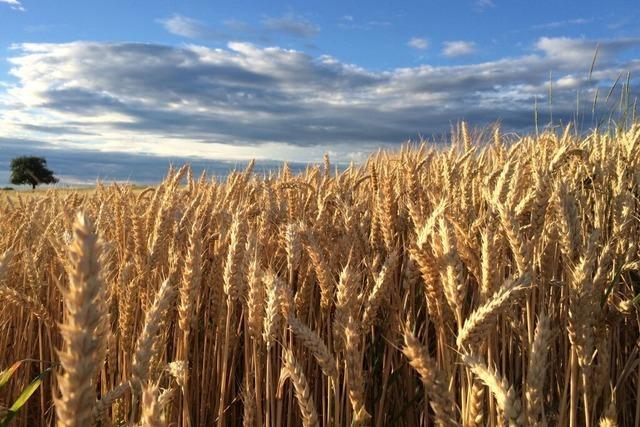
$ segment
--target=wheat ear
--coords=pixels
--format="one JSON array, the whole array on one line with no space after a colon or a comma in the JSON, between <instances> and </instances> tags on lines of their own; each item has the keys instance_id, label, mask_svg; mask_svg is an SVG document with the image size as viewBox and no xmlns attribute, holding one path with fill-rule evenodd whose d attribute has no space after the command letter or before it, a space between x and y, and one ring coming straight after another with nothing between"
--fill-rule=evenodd
<instances>
[{"instance_id":1,"label":"wheat ear","mask_svg":"<svg viewBox=\"0 0 640 427\"><path fill-rule=\"evenodd\" d=\"M294 387L296 397L302 416L304 427L317 427L319 426L316 408L311 393L310 388L302 368L298 362L294 357L291 351L285 349L283 352L284 366L281 372L278 388L278 396L282 397L282 390L286 379L290 379Z\"/></svg>"},{"instance_id":2,"label":"wheat ear","mask_svg":"<svg viewBox=\"0 0 640 427\"><path fill-rule=\"evenodd\" d=\"M170 277L162 283L159 289L154 303L146 314L144 327L138 339L134 356L132 370L134 382L133 385L137 390L143 384L148 382L148 377L151 357L153 356L153 350L154 344L158 337L162 320L166 315L170 308L173 302L175 294L175 288Z\"/></svg>"},{"instance_id":3,"label":"wheat ear","mask_svg":"<svg viewBox=\"0 0 640 427\"><path fill-rule=\"evenodd\" d=\"M427 392L429 397L429 402L435 414L435 423L439 426L443 427L448 426L452 427L458 425L453 397L448 388L444 373L438 368L434 360L429 356L426 348L422 346L407 326L404 335L404 346L402 351L407 358L410 364L419 374Z\"/></svg>"},{"instance_id":4,"label":"wheat ear","mask_svg":"<svg viewBox=\"0 0 640 427\"><path fill-rule=\"evenodd\" d=\"M62 290L65 312L65 320L60 329L64 344L59 356L62 373L57 376L60 397L54 399L58 426L87 426L93 424L92 411L97 399L94 382L97 373L102 364L106 344L104 330L108 325L108 317L106 309L104 284L101 279L98 261L100 249L97 236L93 231L91 224L84 214L79 213L73 225L73 239L69 252L69 262L68 266L69 282L68 288Z\"/></svg>"},{"instance_id":5,"label":"wheat ear","mask_svg":"<svg viewBox=\"0 0 640 427\"><path fill-rule=\"evenodd\" d=\"M539 319L537 324L533 343L531 349L527 375L526 395L527 407L527 417L529 425L537 425L543 414L544 383L546 371L547 357L551 336L550 321L546 315L542 315Z\"/></svg>"},{"instance_id":6,"label":"wheat ear","mask_svg":"<svg viewBox=\"0 0 640 427\"><path fill-rule=\"evenodd\" d=\"M523 426L525 421L525 415L520 400L517 396L513 387L509 385L507 381L494 370L486 366L481 360L474 356L466 355L462 355L462 360L471 370L489 389L494 396L497 404L504 417L509 427L514 427Z\"/></svg>"},{"instance_id":7,"label":"wheat ear","mask_svg":"<svg viewBox=\"0 0 640 427\"><path fill-rule=\"evenodd\" d=\"M512 301L524 288L530 281L530 276L526 275L516 280L509 280L483 305L478 308L466 319L463 327L458 334L457 341L458 348L469 347L476 347L483 341L485 333L495 326L496 320L500 314L504 313L507 308Z\"/></svg>"}]
</instances>

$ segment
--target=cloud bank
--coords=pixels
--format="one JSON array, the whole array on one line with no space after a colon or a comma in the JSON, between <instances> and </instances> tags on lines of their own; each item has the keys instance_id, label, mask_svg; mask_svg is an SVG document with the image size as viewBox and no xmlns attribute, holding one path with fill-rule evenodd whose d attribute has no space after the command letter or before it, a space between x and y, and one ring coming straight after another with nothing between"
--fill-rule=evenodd
<instances>
[{"instance_id":1,"label":"cloud bank","mask_svg":"<svg viewBox=\"0 0 640 427\"><path fill-rule=\"evenodd\" d=\"M640 60L630 59L640 46L640 39L600 40L598 59L591 81L587 76L597 41L563 38L540 38L527 55L488 62L456 66L419 66L374 72L329 56L312 56L298 51L233 42L223 49L192 45L177 47L154 44L80 42L57 44L22 44L14 47L11 72L17 81L0 88L0 136L43 141L49 148L97 150L101 152L146 153L167 157L196 155L206 159L284 159L301 161L320 158L324 150L332 153L335 161L359 160L377 147L399 143L411 138L447 132L451 123L462 118L478 126L500 120L506 129L524 130L532 126L534 98L544 106L550 72L553 80L553 118L567 120L575 113L577 89L588 113L597 87L604 95L620 71L630 71L633 77L640 69ZM631 95L638 94L636 84Z\"/></svg>"}]
</instances>

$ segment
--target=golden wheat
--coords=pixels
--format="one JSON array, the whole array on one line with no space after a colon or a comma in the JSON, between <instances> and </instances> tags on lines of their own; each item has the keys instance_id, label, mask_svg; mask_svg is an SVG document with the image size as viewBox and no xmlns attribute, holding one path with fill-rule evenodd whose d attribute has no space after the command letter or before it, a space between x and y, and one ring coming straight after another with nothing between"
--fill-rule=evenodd
<instances>
[{"instance_id":1,"label":"golden wheat","mask_svg":"<svg viewBox=\"0 0 640 427\"><path fill-rule=\"evenodd\" d=\"M405 145L398 152L379 151L362 164L333 169L328 157L295 175L288 166L258 176L252 164L222 180L195 176L189 167L171 168L161 184L139 191L125 185L99 183L92 192L47 191L33 197L17 193L0 204L0 371L23 361L0 392L0 424L8 407L37 374L44 372L40 388L11 422L19 426L43 425L318 426L544 425L579 426L640 425L639 339L640 227L640 125L579 136L569 128L516 138L500 132L477 133L463 123L448 145Z\"/></svg>"}]
</instances>

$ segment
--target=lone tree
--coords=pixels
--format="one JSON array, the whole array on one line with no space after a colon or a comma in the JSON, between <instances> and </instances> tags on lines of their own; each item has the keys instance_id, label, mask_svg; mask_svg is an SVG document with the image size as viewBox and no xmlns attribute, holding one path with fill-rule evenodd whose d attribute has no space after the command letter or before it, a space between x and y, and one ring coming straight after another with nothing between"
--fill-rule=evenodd
<instances>
[{"instance_id":1,"label":"lone tree","mask_svg":"<svg viewBox=\"0 0 640 427\"><path fill-rule=\"evenodd\" d=\"M30 184L34 190L38 184L43 184L57 183L58 179L54 176L52 171L48 169L46 159L41 157L26 156L22 156L12 159L10 167L11 167L11 183L17 185Z\"/></svg>"}]
</instances>

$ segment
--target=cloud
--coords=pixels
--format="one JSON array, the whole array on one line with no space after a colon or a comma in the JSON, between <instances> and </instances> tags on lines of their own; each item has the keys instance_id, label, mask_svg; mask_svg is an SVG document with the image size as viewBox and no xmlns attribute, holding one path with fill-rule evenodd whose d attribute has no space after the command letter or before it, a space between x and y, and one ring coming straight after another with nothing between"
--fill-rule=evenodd
<instances>
[{"instance_id":1,"label":"cloud","mask_svg":"<svg viewBox=\"0 0 640 427\"><path fill-rule=\"evenodd\" d=\"M582 18L576 18L574 19L570 19L566 20L549 22L541 24L533 25L532 28L535 29L543 29L562 28L571 25L583 25L588 24L594 21L593 17L588 19Z\"/></svg>"},{"instance_id":2,"label":"cloud","mask_svg":"<svg viewBox=\"0 0 640 427\"><path fill-rule=\"evenodd\" d=\"M222 22L227 31L223 31L216 27L199 20L174 13L170 18L158 20L165 28L170 33L188 38L200 40L256 39L265 41L276 35L284 35L297 38L310 38L316 35L320 30L318 26L299 16L290 13L280 17L265 18L259 25L253 25L237 19L232 19Z\"/></svg>"},{"instance_id":3,"label":"cloud","mask_svg":"<svg viewBox=\"0 0 640 427\"><path fill-rule=\"evenodd\" d=\"M315 36L320 30L318 26L299 16L290 13L281 17L273 18L268 18L263 21L264 27L268 30L278 32L292 36L302 38L307 38Z\"/></svg>"},{"instance_id":4,"label":"cloud","mask_svg":"<svg viewBox=\"0 0 640 427\"><path fill-rule=\"evenodd\" d=\"M198 39L220 39L224 37L224 34L220 31L198 20L180 15L176 14L167 19L159 20L159 21L165 28L170 33L184 37Z\"/></svg>"},{"instance_id":5,"label":"cloud","mask_svg":"<svg viewBox=\"0 0 640 427\"><path fill-rule=\"evenodd\" d=\"M598 86L603 94L621 70L629 70L634 77L640 72L640 61L627 58L640 47L640 39L600 40L598 59L591 81L586 78L596 42L588 39L540 38L530 52L522 56L455 66L428 65L373 71L325 55L315 56L295 50L234 42L221 49L194 45L178 47L155 44L85 42L15 45L10 61L15 82L0 85L0 136L42 141L53 150L94 150L173 157L196 155L204 159L284 159L302 161L321 158L323 151L330 150L341 160L360 159L364 153L382 146L390 146L420 135L435 135L449 131L450 122L465 118L473 125L487 124L499 119L508 130L526 130L532 126L534 98L544 106L550 71L554 79L553 118L569 119L575 111L576 90L581 90L580 99L591 100ZM631 100L637 95L637 79L632 79ZM585 100L585 110L591 111L591 103Z\"/></svg>"},{"instance_id":6,"label":"cloud","mask_svg":"<svg viewBox=\"0 0 640 427\"><path fill-rule=\"evenodd\" d=\"M372 20L367 22L367 26L371 28L379 28L388 27L392 26L392 23L388 21L380 20L382 21L376 20Z\"/></svg>"},{"instance_id":7,"label":"cloud","mask_svg":"<svg viewBox=\"0 0 640 427\"><path fill-rule=\"evenodd\" d=\"M250 25L243 21L235 19L229 19L225 21L224 20L224 25L230 30L242 33L246 33L254 30Z\"/></svg>"},{"instance_id":8,"label":"cloud","mask_svg":"<svg viewBox=\"0 0 640 427\"><path fill-rule=\"evenodd\" d=\"M461 56L472 54L476 51L476 46L474 42L458 41L448 41L444 43L443 54L444 55L451 58Z\"/></svg>"},{"instance_id":9,"label":"cloud","mask_svg":"<svg viewBox=\"0 0 640 427\"><path fill-rule=\"evenodd\" d=\"M386 20L379 20L359 21L355 19L352 15L343 15L338 21L338 25L340 28L352 30L373 30L382 28L391 27L392 23Z\"/></svg>"},{"instance_id":10,"label":"cloud","mask_svg":"<svg viewBox=\"0 0 640 427\"><path fill-rule=\"evenodd\" d=\"M4 3L9 5L12 9L16 10L25 11L25 9L19 0L0 0L0 3Z\"/></svg>"},{"instance_id":11,"label":"cloud","mask_svg":"<svg viewBox=\"0 0 640 427\"><path fill-rule=\"evenodd\" d=\"M419 37L414 37L409 40L408 45L408 46L418 50L425 50L427 49L429 44L427 39Z\"/></svg>"},{"instance_id":12,"label":"cloud","mask_svg":"<svg viewBox=\"0 0 640 427\"><path fill-rule=\"evenodd\" d=\"M595 40L591 40L561 37L554 38L546 37L540 37L534 46L541 51L549 58L557 62L562 62L569 63L576 67L586 68L591 64L598 44L598 62L603 59L610 60L619 53L630 48L637 47L640 43L640 38L621 38L599 42ZM633 61L636 66L638 61Z\"/></svg>"},{"instance_id":13,"label":"cloud","mask_svg":"<svg viewBox=\"0 0 640 427\"><path fill-rule=\"evenodd\" d=\"M476 8L480 10L484 10L490 8L495 8L496 6L493 0L475 0L474 5L475 3Z\"/></svg>"}]
</instances>

